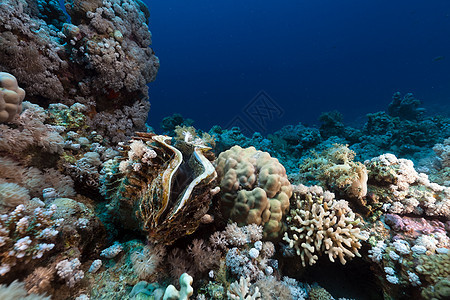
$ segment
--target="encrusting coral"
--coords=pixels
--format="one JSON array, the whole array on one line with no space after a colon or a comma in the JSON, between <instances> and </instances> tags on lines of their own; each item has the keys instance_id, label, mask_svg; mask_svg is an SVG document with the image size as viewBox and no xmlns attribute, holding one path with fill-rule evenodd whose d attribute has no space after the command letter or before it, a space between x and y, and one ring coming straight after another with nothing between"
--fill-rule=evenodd
<instances>
[{"instance_id":1,"label":"encrusting coral","mask_svg":"<svg viewBox=\"0 0 450 300\"><path fill-rule=\"evenodd\" d=\"M287 178L285 169L276 158L272 158L267 152L257 151L253 146L245 149L235 146L230 149L220 154L215 163L220 187L221 206L224 217L228 218L242 226L249 224L263 225L263 234L265 239L276 239L282 236L283 230L283 219L289 207L289 199L292 194L292 188Z\"/></svg>"},{"instance_id":2,"label":"encrusting coral","mask_svg":"<svg viewBox=\"0 0 450 300\"><path fill-rule=\"evenodd\" d=\"M346 259L356 256L360 256L358 249L362 247L361 242L368 239L367 234L361 230L361 225L360 221L349 207L347 202L343 200L338 201L334 199L334 194L327 191L324 192L321 187L316 186L308 187L301 185L294 187L294 195L292 199L292 206L286 220L288 228L284 235L283 240L292 248L296 255L300 256L301 260L303 266L312 265L318 260L319 255L326 254L330 261L334 262L337 257L342 264L346 264Z\"/></svg>"}]
</instances>

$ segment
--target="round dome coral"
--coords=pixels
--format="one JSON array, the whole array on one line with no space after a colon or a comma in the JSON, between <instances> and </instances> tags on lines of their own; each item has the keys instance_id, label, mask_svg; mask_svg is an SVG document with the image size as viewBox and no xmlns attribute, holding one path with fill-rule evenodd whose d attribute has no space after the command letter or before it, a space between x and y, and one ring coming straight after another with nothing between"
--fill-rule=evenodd
<instances>
[{"instance_id":1,"label":"round dome coral","mask_svg":"<svg viewBox=\"0 0 450 300\"><path fill-rule=\"evenodd\" d=\"M25 96L25 91L19 87L16 79L13 75L4 72L0 72L0 123L11 122L14 118L14 117L22 111L22 102Z\"/></svg>"}]
</instances>

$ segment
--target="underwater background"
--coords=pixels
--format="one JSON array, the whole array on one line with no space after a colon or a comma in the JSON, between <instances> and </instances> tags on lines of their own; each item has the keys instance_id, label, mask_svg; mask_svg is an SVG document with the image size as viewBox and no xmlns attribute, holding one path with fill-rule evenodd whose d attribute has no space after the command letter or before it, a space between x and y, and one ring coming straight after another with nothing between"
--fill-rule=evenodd
<instances>
[{"instance_id":1,"label":"underwater background","mask_svg":"<svg viewBox=\"0 0 450 300\"><path fill-rule=\"evenodd\" d=\"M448 113L450 94L450 58L450 6L446 0L428 1L358 1L354 0L336 1L329 0L313 1L214 1L202 0L190 2L172 0L164 1L146 1L151 11L150 25L153 33L154 48L161 60L161 67L157 79L150 85L150 93L153 100L149 123L155 127L165 115L182 112L183 116L194 119L197 127L207 131L213 125L228 126L263 89L283 110L282 116L276 116L262 128L254 126L256 131L271 132L289 124L317 124L320 112L338 110L343 113L345 122L363 122L366 113L382 110L390 103L393 92L412 93L429 109L442 112L442 105Z\"/></svg>"}]
</instances>

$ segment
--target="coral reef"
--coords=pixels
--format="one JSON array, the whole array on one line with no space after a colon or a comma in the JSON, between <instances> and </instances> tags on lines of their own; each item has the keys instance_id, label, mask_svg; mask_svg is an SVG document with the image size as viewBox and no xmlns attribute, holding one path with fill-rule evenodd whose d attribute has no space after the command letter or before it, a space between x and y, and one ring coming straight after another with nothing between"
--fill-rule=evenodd
<instances>
[{"instance_id":1,"label":"coral reef","mask_svg":"<svg viewBox=\"0 0 450 300\"><path fill-rule=\"evenodd\" d=\"M115 142L122 140L127 136L131 136L135 130L143 130L149 107L146 84L154 80L159 66L159 61L149 46L151 42L151 35L148 29L149 9L139 1L121 0L95 1L86 5L83 1L66 1L65 6L70 22L56 1L42 1L38 4L33 2L21 0L7 0L0 6L0 68L16 76L26 90L30 101L43 105L59 102L70 106L77 101L89 107L90 123L102 134L109 137Z\"/></svg>"},{"instance_id":2,"label":"coral reef","mask_svg":"<svg viewBox=\"0 0 450 300\"><path fill-rule=\"evenodd\" d=\"M288 229L283 238L293 250L296 255L300 256L301 261L303 266L315 264L321 254L328 255L329 260L333 262L337 257L342 264L346 263L346 258L352 258L360 255L358 251L361 247L361 242L368 239L367 234L361 230L360 219L358 219L350 208L345 200L336 201L333 194L317 186L309 187L301 185L295 187L292 206L287 218Z\"/></svg>"},{"instance_id":3,"label":"coral reef","mask_svg":"<svg viewBox=\"0 0 450 300\"><path fill-rule=\"evenodd\" d=\"M13 300L17 299L28 300L50 300L51 298L46 296L38 295L33 293L29 294L25 288L24 283L23 283L15 281L13 282L7 286L3 284L0 285L0 298L6 300Z\"/></svg>"},{"instance_id":4,"label":"coral reef","mask_svg":"<svg viewBox=\"0 0 450 300\"><path fill-rule=\"evenodd\" d=\"M346 278L367 269L375 287L366 293L367 299L448 299L450 295L450 204L449 169L450 118L427 115L413 95L395 93L387 111L370 114L362 129L345 126L342 113L334 111L321 114L319 128L299 124L286 126L266 137L256 131L248 138L236 127L227 130L215 125L208 133L192 127L193 121L176 114L163 120L161 127L166 135L144 132L149 108L147 84L155 79L160 63L150 47L151 35L148 29L149 10L141 0L65 0L65 12L58 1L5 0L0 3L0 69L0 127L0 299L183 299L332 299L336 290L327 280L338 270Z\"/></svg>"},{"instance_id":5,"label":"coral reef","mask_svg":"<svg viewBox=\"0 0 450 300\"><path fill-rule=\"evenodd\" d=\"M284 167L279 163L277 159L273 158L267 153L259 151L252 147L243 150L240 146L235 146L230 149L220 154L216 162L216 168L221 190L220 194L221 198L222 211L225 218L229 218L240 225L253 224L262 225L264 229L263 233L265 238L270 239L277 239L283 234L283 225L282 220L289 206L289 199L292 193L291 185L287 179Z\"/></svg>"},{"instance_id":6,"label":"coral reef","mask_svg":"<svg viewBox=\"0 0 450 300\"><path fill-rule=\"evenodd\" d=\"M391 116L406 120L418 120L422 118L424 113L425 113L425 109L420 107L421 101L415 98L412 93L408 93L402 98L400 92L395 92L392 98L392 102L389 104L387 112Z\"/></svg>"}]
</instances>

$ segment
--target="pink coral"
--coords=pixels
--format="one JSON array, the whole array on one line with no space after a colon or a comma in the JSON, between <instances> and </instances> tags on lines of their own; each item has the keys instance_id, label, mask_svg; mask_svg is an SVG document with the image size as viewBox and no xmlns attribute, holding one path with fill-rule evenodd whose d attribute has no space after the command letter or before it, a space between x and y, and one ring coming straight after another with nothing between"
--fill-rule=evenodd
<instances>
[{"instance_id":1,"label":"pink coral","mask_svg":"<svg viewBox=\"0 0 450 300\"><path fill-rule=\"evenodd\" d=\"M393 230L401 232L405 235L412 238L416 238L424 234L426 235L439 232L444 234L446 233L445 224L438 220L429 220L422 218L416 218L391 214L386 214L385 219L386 223L391 226Z\"/></svg>"}]
</instances>

